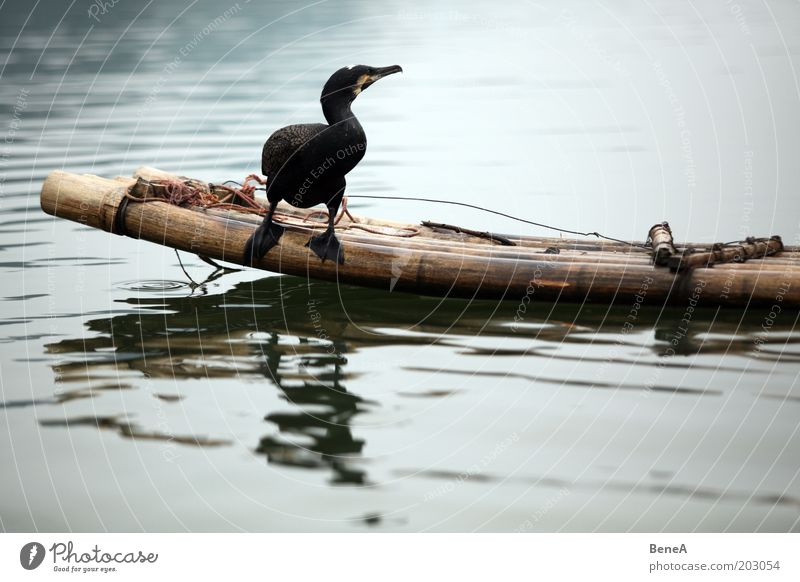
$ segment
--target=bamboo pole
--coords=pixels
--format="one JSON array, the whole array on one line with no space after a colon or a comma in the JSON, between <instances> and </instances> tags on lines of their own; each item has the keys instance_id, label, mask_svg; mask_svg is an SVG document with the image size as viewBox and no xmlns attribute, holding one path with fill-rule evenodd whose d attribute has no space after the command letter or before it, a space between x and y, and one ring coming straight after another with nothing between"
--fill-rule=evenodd
<instances>
[{"instance_id":1,"label":"bamboo pole","mask_svg":"<svg viewBox=\"0 0 800 582\"><path fill-rule=\"evenodd\" d=\"M784 248L781 238L776 235L767 240L749 239L738 244L722 246L716 245L712 250L705 252L686 252L681 255L671 256L668 261L669 267L674 270L680 270L692 268L710 266L731 261L742 263L751 259L765 258L779 252Z\"/></svg>"},{"instance_id":2,"label":"bamboo pole","mask_svg":"<svg viewBox=\"0 0 800 582\"><path fill-rule=\"evenodd\" d=\"M596 263L649 267L652 263L651 254L643 249L628 247L627 251L587 251L568 248L559 250L558 254L553 254L546 249L553 247L514 246L510 248L506 246L474 244L461 238L455 232L452 237L432 238L422 235L412 238L401 238L389 236L378 236L358 230L348 230L352 223L344 221L336 228L339 234L368 245L377 245L389 248L403 248L424 251L483 256L488 254L494 258L509 258L521 261L532 260L551 262ZM768 261L756 260L729 265L730 269L759 271L772 270L800 270L800 261L775 257ZM227 210L207 209L206 212L231 220L237 220L255 227L263 220L256 215L232 212ZM308 224L308 237L312 234L311 227L324 228L326 222Z\"/></svg>"},{"instance_id":3,"label":"bamboo pole","mask_svg":"<svg viewBox=\"0 0 800 582\"><path fill-rule=\"evenodd\" d=\"M800 273L775 267L768 270L743 270L720 265L712 269L696 268L683 273L676 273L637 261L602 262L584 258L537 254L497 256L496 248L510 249L483 240L484 253L454 253L443 243L438 248L429 241L413 247L407 240L386 242L387 237L353 235L346 231L340 233L346 256L346 263L321 262L305 245L312 228L289 226L277 246L254 266L275 272L366 286L425 294L467 297L503 298L522 303L531 299L659 304L667 302L682 304L771 305L779 295L784 306L800 306ZM245 242L253 232L253 224L216 213L179 207L162 202L128 202L122 215L120 209L127 189L133 183L55 171L46 179L41 196L42 208L48 213L111 232L123 232L130 236L220 260L241 264Z\"/></svg>"},{"instance_id":4,"label":"bamboo pole","mask_svg":"<svg viewBox=\"0 0 800 582\"><path fill-rule=\"evenodd\" d=\"M389 248L400 248L460 255L473 255L484 256L488 254L496 258L510 258L520 260L540 260L558 262L607 262L621 264L630 264L637 262L644 266L651 265L647 254L628 260L628 255L621 253L612 253L565 250L555 254L548 253L546 248L522 247L510 247L498 245L478 245L462 239L456 234L449 238L432 238L422 235L410 238L377 235L351 228L351 223L343 221L337 227L337 235L369 245L377 245ZM203 212L222 218L236 220L255 228L262 220L252 220L253 215L235 213L235 218L231 218L231 212L212 209ZM326 223L308 223L305 228L295 225L288 225L312 236L314 228L320 229L325 228Z\"/></svg>"}]
</instances>

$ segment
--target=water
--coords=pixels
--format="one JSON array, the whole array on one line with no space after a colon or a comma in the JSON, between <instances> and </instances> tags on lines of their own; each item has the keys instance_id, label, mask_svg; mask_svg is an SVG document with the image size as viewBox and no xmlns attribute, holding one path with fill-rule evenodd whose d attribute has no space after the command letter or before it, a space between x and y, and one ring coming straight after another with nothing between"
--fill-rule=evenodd
<instances>
[{"instance_id":1,"label":"water","mask_svg":"<svg viewBox=\"0 0 800 582\"><path fill-rule=\"evenodd\" d=\"M532 304L517 330L510 328L519 302L475 302L418 297L242 271L195 286L183 275L173 251L45 216L37 207L41 180L52 169L126 176L143 163L209 180L240 178L257 169L261 143L271 130L287 123L319 120L318 92L330 72L345 63L401 64L406 72L379 82L354 105L369 137L369 152L349 180L349 193L424 196L482 204L563 226L641 240L652 223L668 218L679 240L713 241L776 233L795 243L800 232L797 52L800 45L800 7L789 2L698 5L661 2L616 4L511 2L495 9L481 3L335 2L297 3L123 2L111 4L6 1L0 8L0 154L0 344L0 464L0 526L3 530L546 531L797 531L800 527L798 313L695 311L685 332L685 309L646 305L627 334L630 306ZM488 215L430 205L352 200L357 212L403 220L438 219L480 229L547 234ZM210 273L205 263L184 254L186 268L199 283Z\"/></svg>"}]
</instances>

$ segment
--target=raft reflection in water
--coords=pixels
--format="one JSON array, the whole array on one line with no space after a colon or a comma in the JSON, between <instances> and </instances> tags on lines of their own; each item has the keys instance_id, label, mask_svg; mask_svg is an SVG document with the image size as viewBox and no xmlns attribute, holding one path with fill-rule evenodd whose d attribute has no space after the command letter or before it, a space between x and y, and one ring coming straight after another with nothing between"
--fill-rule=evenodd
<instances>
[{"instance_id":1,"label":"raft reflection in water","mask_svg":"<svg viewBox=\"0 0 800 582\"><path fill-rule=\"evenodd\" d=\"M252 450L278 465L331 471L332 484L370 485L362 455L366 440L353 434L353 421L358 415L384 407L386 403L353 393L345 385L357 375L348 369L348 356L378 347L435 346L449 348L465 366L438 370L439 380L453 385L431 390L429 396L446 395L460 387L464 378L484 378L487 383L521 380L569 388L617 391L653 391L704 397L720 396L722 385L676 386L666 382L617 381L598 372L603 366L618 365L641 369L676 368L715 371L720 363L689 361L679 356L710 355L758 358L761 362L798 360L786 346L800 342L789 320L774 323L775 349L755 350L763 313L727 313L714 310L697 310L689 323L682 309L641 308L636 311L636 331L653 339L647 344L624 333L631 311L621 307L542 304L532 303L523 320L515 323L516 302L445 300L306 281L292 277L269 277L253 282L240 283L223 294L150 297L143 293L124 300L132 310L112 317L93 319L86 324L93 337L61 340L48 346L49 353L60 355L54 370L63 389L57 392L60 401L97 395L102 390L136 386L146 379L267 379L292 406L290 411L263 411L273 430L252 444ZM127 418L76 418L42 424L94 424L132 438L162 438L189 445L222 446L233 441L166 434L140 428ZM566 360L565 365L588 364L596 369L589 379L576 374L559 377L540 375L540 362ZM410 360L398 368L398 373L413 373L427 370ZM515 359L512 372L497 371L496 363ZM726 363L726 372L753 373L745 366L738 370ZM403 386L388 388L402 394Z\"/></svg>"}]
</instances>

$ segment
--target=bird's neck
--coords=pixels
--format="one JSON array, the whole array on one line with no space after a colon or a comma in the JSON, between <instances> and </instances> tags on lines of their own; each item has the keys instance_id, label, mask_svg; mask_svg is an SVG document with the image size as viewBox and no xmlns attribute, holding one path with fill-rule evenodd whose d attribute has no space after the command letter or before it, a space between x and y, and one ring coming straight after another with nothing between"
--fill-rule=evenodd
<instances>
[{"instance_id":1,"label":"bird's neck","mask_svg":"<svg viewBox=\"0 0 800 582\"><path fill-rule=\"evenodd\" d=\"M324 116L329 125L343 127L349 129L356 129L361 130L361 126L351 109L351 102L347 101L322 101L322 107Z\"/></svg>"}]
</instances>

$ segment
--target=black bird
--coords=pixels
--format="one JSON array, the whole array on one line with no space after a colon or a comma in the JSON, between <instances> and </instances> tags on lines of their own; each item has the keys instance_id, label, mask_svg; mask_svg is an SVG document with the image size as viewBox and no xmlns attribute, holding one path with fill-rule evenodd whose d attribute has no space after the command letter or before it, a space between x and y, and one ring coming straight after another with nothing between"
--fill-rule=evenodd
<instances>
[{"instance_id":1,"label":"black bird","mask_svg":"<svg viewBox=\"0 0 800 582\"><path fill-rule=\"evenodd\" d=\"M279 240L285 229L273 221L273 214L279 201L284 200L296 207L307 208L323 203L327 206L329 217L328 229L322 234L312 237L307 244L322 261L329 259L344 263L344 254L334 232L334 220L343 198L346 184L345 175L353 169L364 156L366 149L366 134L351 109L351 104L360 93L376 81L388 75L403 71L399 65L378 68L362 65L354 65L337 70L324 85L320 100L326 123L290 125L275 131L264 144L262 155L262 172L267 178L267 196L269 208L263 222L248 240L245 248L244 263L250 266L255 259L263 257Z\"/></svg>"}]
</instances>

